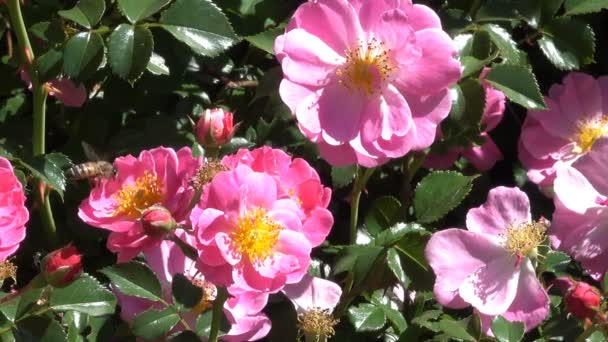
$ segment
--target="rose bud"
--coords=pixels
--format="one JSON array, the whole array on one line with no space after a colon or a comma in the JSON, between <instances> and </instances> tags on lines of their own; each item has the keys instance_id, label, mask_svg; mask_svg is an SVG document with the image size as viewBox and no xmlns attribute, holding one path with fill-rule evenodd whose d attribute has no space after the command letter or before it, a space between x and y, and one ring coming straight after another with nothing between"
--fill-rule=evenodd
<instances>
[{"instance_id":1,"label":"rose bud","mask_svg":"<svg viewBox=\"0 0 608 342\"><path fill-rule=\"evenodd\" d=\"M598 289L584 282L575 282L573 286L569 290L565 296L565 301L568 312L569 312L576 317L582 320L593 319L596 315L600 307L601 296Z\"/></svg>"},{"instance_id":2,"label":"rose bud","mask_svg":"<svg viewBox=\"0 0 608 342\"><path fill-rule=\"evenodd\" d=\"M228 143L233 136L238 126L233 124L233 113L224 110L220 108L206 109L196 125L195 133L198 143L206 147L216 147Z\"/></svg>"},{"instance_id":3,"label":"rose bud","mask_svg":"<svg viewBox=\"0 0 608 342\"><path fill-rule=\"evenodd\" d=\"M147 235L152 236L160 236L165 234L175 229L177 225L176 221L172 216L169 210L159 205L154 205L145 210L142 214L141 221L144 230Z\"/></svg>"},{"instance_id":4,"label":"rose bud","mask_svg":"<svg viewBox=\"0 0 608 342\"><path fill-rule=\"evenodd\" d=\"M78 277L82 271L81 255L78 252L74 246L69 246L54 251L48 254L43 261L43 273L48 283L55 287L64 287L71 283L74 279Z\"/></svg>"}]
</instances>

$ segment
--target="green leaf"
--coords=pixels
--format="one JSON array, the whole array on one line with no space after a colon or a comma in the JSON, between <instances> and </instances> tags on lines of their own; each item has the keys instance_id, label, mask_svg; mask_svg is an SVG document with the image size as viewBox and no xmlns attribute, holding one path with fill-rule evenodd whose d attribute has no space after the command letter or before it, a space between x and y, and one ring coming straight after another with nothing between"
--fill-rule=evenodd
<instances>
[{"instance_id":1,"label":"green leaf","mask_svg":"<svg viewBox=\"0 0 608 342\"><path fill-rule=\"evenodd\" d=\"M570 256L562 252L551 250L547 253L545 260L545 269L547 272L558 273L564 273L569 265L571 260Z\"/></svg>"},{"instance_id":2,"label":"green leaf","mask_svg":"<svg viewBox=\"0 0 608 342\"><path fill-rule=\"evenodd\" d=\"M401 203L395 198L391 196L382 196L375 199L365 218L365 225L368 231L374 236L395 224L397 221L402 209Z\"/></svg>"},{"instance_id":3,"label":"green leaf","mask_svg":"<svg viewBox=\"0 0 608 342\"><path fill-rule=\"evenodd\" d=\"M33 311L33 309L39 307L38 301L45 295L45 287L34 287L31 288L19 297L19 301L14 315L15 319L19 319L25 315L29 312Z\"/></svg>"},{"instance_id":4,"label":"green leaf","mask_svg":"<svg viewBox=\"0 0 608 342\"><path fill-rule=\"evenodd\" d=\"M65 41L66 37L62 24L60 20L53 20L51 21L46 21L37 23L32 25L28 30L31 34L45 42L50 43L50 45L54 45L61 44Z\"/></svg>"},{"instance_id":5,"label":"green leaf","mask_svg":"<svg viewBox=\"0 0 608 342\"><path fill-rule=\"evenodd\" d=\"M499 342L516 342L520 341L523 337L524 333L524 324L521 322L511 322L507 320L501 316L496 316L492 321L491 325L491 329L494 334L496 338Z\"/></svg>"},{"instance_id":6,"label":"green leaf","mask_svg":"<svg viewBox=\"0 0 608 342\"><path fill-rule=\"evenodd\" d=\"M187 330L178 333L172 336L168 339L168 342L198 342L202 341L200 337L194 332L189 330Z\"/></svg>"},{"instance_id":7,"label":"green leaf","mask_svg":"<svg viewBox=\"0 0 608 342\"><path fill-rule=\"evenodd\" d=\"M50 316L46 315L44 316L34 316L28 317L18 323L16 328L15 335L17 341L47 341L51 342L66 341L66 336L60 324Z\"/></svg>"},{"instance_id":8,"label":"green leaf","mask_svg":"<svg viewBox=\"0 0 608 342\"><path fill-rule=\"evenodd\" d=\"M470 52L472 57L479 59L485 59L489 57L491 52L491 42L490 35L485 31L480 30L475 32L472 39L471 44L471 50Z\"/></svg>"},{"instance_id":9,"label":"green leaf","mask_svg":"<svg viewBox=\"0 0 608 342\"><path fill-rule=\"evenodd\" d=\"M109 62L112 69L113 73L125 80L132 82L138 79L147 67L153 50L154 42L152 34L147 28L139 26L134 26L127 24L120 24L109 37L108 50Z\"/></svg>"},{"instance_id":10,"label":"green leaf","mask_svg":"<svg viewBox=\"0 0 608 342\"><path fill-rule=\"evenodd\" d=\"M89 29L90 29L96 25L102 17L106 7L105 0L80 0L74 7L68 10L59 11L58 14L63 17L67 19L71 20Z\"/></svg>"},{"instance_id":11,"label":"green leaf","mask_svg":"<svg viewBox=\"0 0 608 342\"><path fill-rule=\"evenodd\" d=\"M372 304L364 303L358 306L349 308L348 315L357 332L374 331L380 330L386 323L386 316L382 308Z\"/></svg>"},{"instance_id":12,"label":"green leaf","mask_svg":"<svg viewBox=\"0 0 608 342\"><path fill-rule=\"evenodd\" d=\"M31 160L26 161L20 160L21 165L29 171L35 178L39 179L54 189L63 199L63 194L65 190L66 180L63 171L63 169L72 165L71 161L64 155L60 153L52 153L42 156L38 156Z\"/></svg>"},{"instance_id":13,"label":"green leaf","mask_svg":"<svg viewBox=\"0 0 608 342\"><path fill-rule=\"evenodd\" d=\"M161 56L153 52L148 63L147 67L146 67L148 71L155 75L170 75L170 70L166 64L165 59Z\"/></svg>"},{"instance_id":14,"label":"green leaf","mask_svg":"<svg viewBox=\"0 0 608 342\"><path fill-rule=\"evenodd\" d=\"M498 49L501 55L504 59L506 63L511 64L520 64L526 62L523 52L517 48L517 44L513 40L510 34L504 29L502 27L495 24L487 24L482 26L482 30L483 30L489 34L491 40Z\"/></svg>"},{"instance_id":15,"label":"green leaf","mask_svg":"<svg viewBox=\"0 0 608 342\"><path fill-rule=\"evenodd\" d=\"M535 109L539 110L546 109L546 106L535 77L531 70L525 67L521 66L503 64L493 65L493 67L484 79L491 84L497 89L501 91L511 100L519 104L528 109Z\"/></svg>"},{"instance_id":16,"label":"green leaf","mask_svg":"<svg viewBox=\"0 0 608 342\"><path fill-rule=\"evenodd\" d=\"M606 341L606 337L602 331L600 330L598 331L596 331L590 335L590 336L585 339L585 342L604 342Z\"/></svg>"},{"instance_id":17,"label":"green leaf","mask_svg":"<svg viewBox=\"0 0 608 342\"><path fill-rule=\"evenodd\" d=\"M285 29L284 27L276 27L258 34L244 37L245 41L246 40L254 46L270 54L274 54L274 42L276 38L280 35L284 33Z\"/></svg>"},{"instance_id":18,"label":"green leaf","mask_svg":"<svg viewBox=\"0 0 608 342\"><path fill-rule=\"evenodd\" d=\"M72 78L77 78L82 80L87 78L97 70L102 62L104 57L104 45L102 37L98 33L92 32L81 32L69 39L64 48L64 61L63 68L66 74Z\"/></svg>"},{"instance_id":19,"label":"green leaf","mask_svg":"<svg viewBox=\"0 0 608 342\"><path fill-rule=\"evenodd\" d=\"M475 339L467 331L465 326L462 325L461 322L450 319L443 319L439 322L439 326L442 331L449 336L455 338L467 341L472 341Z\"/></svg>"},{"instance_id":20,"label":"green leaf","mask_svg":"<svg viewBox=\"0 0 608 342\"><path fill-rule=\"evenodd\" d=\"M592 13L598 12L602 10L608 8L608 0L566 0L565 5L566 15L572 15Z\"/></svg>"},{"instance_id":21,"label":"green leaf","mask_svg":"<svg viewBox=\"0 0 608 342\"><path fill-rule=\"evenodd\" d=\"M162 300L162 289L159 281L153 271L147 265L134 261L130 261L132 262L119 264L103 268L100 272L107 276L115 287L122 293L126 295L158 301Z\"/></svg>"},{"instance_id":22,"label":"green leaf","mask_svg":"<svg viewBox=\"0 0 608 342\"><path fill-rule=\"evenodd\" d=\"M538 42L541 49L546 57L558 68L562 70L572 70L581 68L584 64L589 64L594 62L595 46L595 36L592 28L587 24L576 19L563 17L554 19L542 28L543 37Z\"/></svg>"},{"instance_id":23,"label":"green leaf","mask_svg":"<svg viewBox=\"0 0 608 342\"><path fill-rule=\"evenodd\" d=\"M453 171L436 171L424 177L417 186L414 197L414 205L418 223L428 223L436 221L444 216L462 202L472 188L472 183L476 176L469 177Z\"/></svg>"},{"instance_id":24,"label":"green leaf","mask_svg":"<svg viewBox=\"0 0 608 342\"><path fill-rule=\"evenodd\" d=\"M373 265L377 258L381 257L384 249L383 247L373 246L368 246L352 245L347 247L341 252L341 256L335 265L333 271L334 274L349 271L353 272L354 278L354 286L360 285L370 272Z\"/></svg>"},{"instance_id":25,"label":"green leaf","mask_svg":"<svg viewBox=\"0 0 608 342\"><path fill-rule=\"evenodd\" d=\"M424 291L433 289L434 277L426 260L425 255L425 248L427 243L431 236L431 233L417 225L410 225L411 229L407 233L394 247L397 250L405 257L401 259L404 271L408 277L412 282L409 288L416 290L420 290Z\"/></svg>"},{"instance_id":26,"label":"green leaf","mask_svg":"<svg viewBox=\"0 0 608 342\"><path fill-rule=\"evenodd\" d=\"M337 189L345 187L352 183L356 176L358 170L357 165L353 165L349 166L337 167L332 167L331 173L332 183L334 188Z\"/></svg>"},{"instance_id":27,"label":"green leaf","mask_svg":"<svg viewBox=\"0 0 608 342\"><path fill-rule=\"evenodd\" d=\"M173 307L166 307L165 309L158 311L152 308L136 316L133 321L132 328L133 334L148 340L158 339L170 331L179 321L180 317Z\"/></svg>"},{"instance_id":28,"label":"green leaf","mask_svg":"<svg viewBox=\"0 0 608 342\"><path fill-rule=\"evenodd\" d=\"M182 274L174 274L172 282L172 291L175 302L180 304L187 308L192 308L199 304L203 295L203 290L199 287L194 285Z\"/></svg>"},{"instance_id":29,"label":"green leaf","mask_svg":"<svg viewBox=\"0 0 608 342\"><path fill-rule=\"evenodd\" d=\"M78 311L93 316L97 316L113 314L116 306L116 299L113 294L102 285L94 278L86 274L84 274L65 288L54 288L51 294L49 304L52 309L56 311Z\"/></svg>"},{"instance_id":30,"label":"green leaf","mask_svg":"<svg viewBox=\"0 0 608 342\"><path fill-rule=\"evenodd\" d=\"M377 246L390 247L396 244L406 235L413 232L425 231L423 227L416 223L398 223L383 231L374 238L373 244Z\"/></svg>"},{"instance_id":31,"label":"green leaf","mask_svg":"<svg viewBox=\"0 0 608 342\"><path fill-rule=\"evenodd\" d=\"M389 268L395 276L405 290L408 288L411 281L404 272L399 253L395 248L390 248L387 253L387 263Z\"/></svg>"},{"instance_id":32,"label":"green leaf","mask_svg":"<svg viewBox=\"0 0 608 342\"><path fill-rule=\"evenodd\" d=\"M399 335L407 329L407 322L400 311L397 310L388 306L382 306L384 312L391 324L395 329Z\"/></svg>"},{"instance_id":33,"label":"green leaf","mask_svg":"<svg viewBox=\"0 0 608 342\"><path fill-rule=\"evenodd\" d=\"M60 74L63 64L63 54L61 50L55 49L50 49L45 53L37 58L36 57L35 64L39 74L39 77L42 82L46 82L56 78Z\"/></svg>"},{"instance_id":34,"label":"green leaf","mask_svg":"<svg viewBox=\"0 0 608 342\"><path fill-rule=\"evenodd\" d=\"M227 18L215 4L209 0L178 0L163 13L160 19L163 28L169 32L176 38L191 47L196 53L207 56L215 56L227 49L235 43L237 38Z\"/></svg>"},{"instance_id":35,"label":"green leaf","mask_svg":"<svg viewBox=\"0 0 608 342\"><path fill-rule=\"evenodd\" d=\"M119 9L128 20L133 24L154 14L161 10L166 5L172 1L170 0L139 0L135 1L131 0L117 0Z\"/></svg>"}]
</instances>

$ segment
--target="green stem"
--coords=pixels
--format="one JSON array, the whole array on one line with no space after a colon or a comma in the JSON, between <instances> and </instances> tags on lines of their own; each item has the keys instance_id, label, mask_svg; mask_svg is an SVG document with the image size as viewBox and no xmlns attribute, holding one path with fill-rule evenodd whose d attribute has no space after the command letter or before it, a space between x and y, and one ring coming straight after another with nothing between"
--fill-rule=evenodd
<instances>
[{"instance_id":1,"label":"green stem","mask_svg":"<svg viewBox=\"0 0 608 342\"><path fill-rule=\"evenodd\" d=\"M22 57L22 66L25 68L32 83L33 103L33 122L32 151L34 156L45 155L46 115L46 104L47 92L44 83L40 81L38 73L32 62L35 58L27 32L21 11L19 0L7 0L12 29L15 33L20 49L20 53ZM42 220L47 240L51 248L57 244L56 228L53 217L50 203L49 194L45 191L45 187L41 185L36 187L39 189L39 198L43 201L41 210Z\"/></svg>"},{"instance_id":2,"label":"green stem","mask_svg":"<svg viewBox=\"0 0 608 342\"><path fill-rule=\"evenodd\" d=\"M356 178L354 182L352 195L351 202L351 207L349 231L349 240L351 244L356 244L357 230L358 216L359 204L362 190L364 189L369 179L372 175L375 170L375 168L364 169L363 173L358 173Z\"/></svg>"},{"instance_id":3,"label":"green stem","mask_svg":"<svg viewBox=\"0 0 608 342\"><path fill-rule=\"evenodd\" d=\"M218 287L217 291L217 295L213 305L212 318L209 337L209 342L217 342L220 328L221 320L223 313L222 308L223 310L223 305L225 301L228 297L227 289L220 287Z\"/></svg>"}]
</instances>

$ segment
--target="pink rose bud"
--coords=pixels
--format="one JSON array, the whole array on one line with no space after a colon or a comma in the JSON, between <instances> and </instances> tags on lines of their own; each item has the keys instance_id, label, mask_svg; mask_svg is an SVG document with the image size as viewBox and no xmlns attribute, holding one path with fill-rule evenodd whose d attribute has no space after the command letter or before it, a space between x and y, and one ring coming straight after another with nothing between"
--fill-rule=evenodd
<instances>
[{"instance_id":1,"label":"pink rose bud","mask_svg":"<svg viewBox=\"0 0 608 342\"><path fill-rule=\"evenodd\" d=\"M601 297L598 289L584 282L575 282L573 286L569 290L565 297L565 301L568 312L581 320L592 319L596 316L600 306Z\"/></svg>"},{"instance_id":2,"label":"pink rose bud","mask_svg":"<svg viewBox=\"0 0 608 342\"><path fill-rule=\"evenodd\" d=\"M233 124L233 113L224 110L219 108L205 110L202 117L199 120L196 126L196 137L199 144L209 147L214 147L228 143L233 136L238 126Z\"/></svg>"},{"instance_id":3,"label":"pink rose bud","mask_svg":"<svg viewBox=\"0 0 608 342\"><path fill-rule=\"evenodd\" d=\"M78 252L74 246L69 246L54 251L48 254L43 261L43 272L46 279L49 284L55 287L64 287L68 285L79 276L82 271L81 255Z\"/></svg>"},{"instance_id":4,"label":"pink rose bud","mask_svg":"<svg viewBox=\"0 0 608 342\"><path fill-rule=\"evenodd\" d=\"M142 215L141 220L142 225L144 230L147 235L152 236L159 236L171 231L175 229L177 225L175 220L167 209L159 205L155 205L145 210Z\"/></svg>"}]
</instances>

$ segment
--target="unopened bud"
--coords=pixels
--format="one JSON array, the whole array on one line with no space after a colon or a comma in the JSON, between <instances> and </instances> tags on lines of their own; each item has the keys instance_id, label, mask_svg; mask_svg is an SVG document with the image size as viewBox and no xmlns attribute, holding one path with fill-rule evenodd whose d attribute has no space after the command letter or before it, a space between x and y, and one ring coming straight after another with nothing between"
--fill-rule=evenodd
<instances>
[{"instance_id":1,"label":"unopened bud","mask_svg":"<svg viewBox=\"0 0 608 342\"><path fill-rule=\"evenodd\" d=\"M144 230L147 235L154 236L158 236L163 235L175 229L177 224L171 213L165 208L161 206L155 205L145 210L142 215L141 220L142 225Z\"/></svg>"},{"instance_id":2,"label":"unopened bud","mask_svg":"<svg viewBox=\"0 0 608 342\"><path fill-rule=\"evenodd\" d=\"M601 297L599 290L585 282L575 282L573 281L564 298L565 299L566 307L569 313L582 320L593 319L596 315L600 307Z\"/></svg>"},{"instance_id":3,"label":"unopened bud","mask_svg":"<svg viewBox=\"0 0 608 342\"><path fill-rule=\"evenodd\" d=\"M224 110L220 108L206 109L196 125L195 133L198 143L205 147L216 147L228 143L232 138L238 126L233 124L233 113Z\"/></svg>"},{"instance_id":4,"label":"unopened bud","mask_svg":"<svg viewBox=\"0 0 608 342\"><path fill-rule=\"evenodd\" d=\"M46 279L49 284L55 287L64 287L68 285L79 276L82 270L81 256L73 245L49 253L43 260L43 272Z\"/></svg>"}]
</instances>

